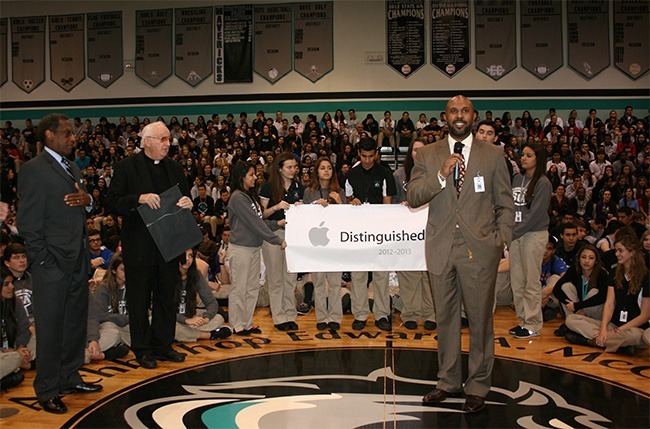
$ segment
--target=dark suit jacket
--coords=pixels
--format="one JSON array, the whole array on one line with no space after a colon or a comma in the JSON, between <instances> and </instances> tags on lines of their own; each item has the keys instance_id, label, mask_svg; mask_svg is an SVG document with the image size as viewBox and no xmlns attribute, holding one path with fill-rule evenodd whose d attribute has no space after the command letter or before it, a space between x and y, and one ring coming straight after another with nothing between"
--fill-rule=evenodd
<instances>
[{"instance_id":1,"label":"dark suit jacket","mask_svg":"<svg viewBox=\"0 0 650 429\"><path fill-rule=\"evenodd\" d=\"M86 211L84 207L69 207L64 202L65 195L77 192L74 185L75 181L85 190L80 169L74 162L70 163L75 179L71 178L53 156L45 150L35 158L22 166L18 181L18 191L20 198L17 220L17 225L20 235L25 239L27 252L30 263L37 265L44 264L51 268L55 267L63 273L70 273L78 267L83 258L88 259L85 236L86 232L85 228Z\"/></svg>"},{"instance_id":2,"label":"dark suit jacket","mask_svg":"<svg viewBox=\"0 0 650 429\"><path fill-rule=\"evenodd\" d=\"M426 146L418 150L407 191L407 200L412 207L418 207L428 203L429 207L426 241L427 262L428 270L436 274L441 274L449 258L457 225L460 229L469 249L481 264L486 267L496 267L501 256L504 243L510 244L514 222L514 207L510 179L500 147L483 143L474 139L472 145L461 195L457 197L451 174L443 190L438 180L437 173L450 153L448 141L444 140ZM475 192L474 179L477 175L484 176L485 192L479 193Z\"/></svg>"},{"instance_id":3,"label":"dark suit jacket","mask_svg":"<svg viewBox=\"0 0 650 429\"><path fill-rule=\"evenodd\" d=\"M121 236L125 261L133 266L145 266L153 264L156 260L156 254L158 250L140 215L136 209L139 205L138 200L141 194L154 193L154 185L148 173L144 151L120 161L116 166L113 177L105 201L105 205L110 213L123 216ZM161 161L167 173L171 186L178 184L182 194L190 198L190 192L187 180L184 176L181 165L168 157Z\"/></svg>"}]
</instances>

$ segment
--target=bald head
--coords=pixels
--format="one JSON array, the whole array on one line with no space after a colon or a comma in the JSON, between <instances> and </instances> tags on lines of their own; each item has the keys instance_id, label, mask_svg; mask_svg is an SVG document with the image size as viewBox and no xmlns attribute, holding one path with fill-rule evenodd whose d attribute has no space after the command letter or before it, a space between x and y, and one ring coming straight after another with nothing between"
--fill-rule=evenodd
<instances>
[{"instance_id":1,"label":"bald head","mask_svg":"<svg viewBox=\"0 0 650 429\"><path fill-rule=\"evenodd\" d=\"M466 96L458 95L449 100L446 106L446 117L449 128L449 134L456 140L460 141L468 137L471 132L471 127L475 116L474 107L471 101Z\"/></svg>"}]
</instances>

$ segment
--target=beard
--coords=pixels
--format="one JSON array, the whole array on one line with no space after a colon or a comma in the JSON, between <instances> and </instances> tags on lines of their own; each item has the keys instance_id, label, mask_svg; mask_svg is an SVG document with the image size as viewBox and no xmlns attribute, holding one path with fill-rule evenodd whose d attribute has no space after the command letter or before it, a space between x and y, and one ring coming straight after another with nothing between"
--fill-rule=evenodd
<instances>
[{"instance_id":1,"label":"beard","mask_svg":"<svg viewBox=\"0 0 650 429\"><path fill-rule=\"evenodd\" d=\"M459 130L454 126L453 125L449 127L449 135L457 139L463 140L464 139L470 134L471 130L469 126L466 122L464 122L465 126L461 129Z\"/></svg>"}]
</instances>

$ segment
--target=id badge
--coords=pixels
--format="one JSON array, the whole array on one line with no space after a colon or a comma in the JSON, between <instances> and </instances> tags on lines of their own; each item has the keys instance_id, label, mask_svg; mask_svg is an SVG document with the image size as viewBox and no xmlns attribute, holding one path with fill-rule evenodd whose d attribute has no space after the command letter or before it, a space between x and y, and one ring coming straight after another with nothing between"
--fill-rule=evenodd
<instances>
[{"instance_id":1,"label":"id badge","mask_svg":"<svg viewBox=\"0 0 650 429\"><path fill-rule=\"evenodd\" d=\"M628 316L628 312L626 311L621 311L620 314L619 321L625 323L627 322Z\"/></svg>"},{"instance_id":2,"label":"id badge","mask_svg":"<svg viewBox=\"0 0 650 429\"><path fill-rule=\"evenodd\" d=\"M179 304L179 311L178 309L179 314L185 314L186 308L186 306L184 302L180 303Z\"/></svg>"},{"instance_id":3,"label":"id badge","mask_svg":"<svg viewBox=\"0 0 650 429\"><path fill-rule=\"evenodd\" d=\"M522 222L522 212L520 211L516 211L515 214L515 222L518 223Z\"/></svg>"},{"instance_id":4,"label":"id badge","mask_svg":"<svg viewBox=\"0 0 650 429\"><path fill-rule=\"evenodd\" d=\"M485 188L484 177L482 176L478 176L474 177L474 184L475 192L477 193L481 193L485 192Z\"/></svg>"}]
</instances>

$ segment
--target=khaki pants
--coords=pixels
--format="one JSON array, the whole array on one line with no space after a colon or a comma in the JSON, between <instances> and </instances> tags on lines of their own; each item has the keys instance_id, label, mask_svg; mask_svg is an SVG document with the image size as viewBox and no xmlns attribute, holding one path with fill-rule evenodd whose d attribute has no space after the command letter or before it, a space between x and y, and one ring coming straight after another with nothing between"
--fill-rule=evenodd
<instances>
[{"instance_id":1,"label":"khaki pants","mask_svg":"<svg viewBox=\"0 0 650 429\"><path fill-rule=\"evenodd\" d=\"M288 273L286 262L286 255L284 250L279 246L264 242L262 248L262 252L267 270L267 279L271 311L274 325L276 325L288 322L295 322L297 314L296 307L296 302L294 293L297 282L297 273ZM281 229L274 232L277 236L284 240L285 236L285 230Z\"/></svg>"},{"instance_id":2,"label":"khaki pants","mask_svg":"<svg viewBox=\"0 0 650 429\"><path fill-rule=\"evenodd\" d=\"M229 324L235 332L249 329L253 327L253 316L260 288L259 286L260 270L260 248L240 246L230 243L227 251L230 264L231 283L229 297Z\"/></svg>"},{"instance_id":3,"label":"khaki pants","mask_svg":"<svg viewBox=\"0 0 650 429\"><path fill-rule=\"evenodd\" d=\"M186 324L176 323L175 340L181 342L194 342L198 340L201 332L209 332L213 330L217 329L223 325L224 320L221 314L217 314L216 316L212 318L209 322L199 328L194 328Z\"/></svg>"},{"instance_id":4,"label":"khaki pants","mask_svg":"<svg viewBox=\"0 0 650 429\"><path fill-rule=\"evenodd\" d=\"M403 302L404 306L401 313L402 322L412 321L416 322L420 320L436 322L434 305L428 273L425 271L420 272L414 271L398 271L397 274L399 282L399 289Z\"/></svg>"},{"instance_id":5,"label":"khaki pants","mask_svg":"<svg viewBox=\"0 0 650 429\"><path fill-rule=\"evenodd\" d=\"M351 278L352 282L351 299L352 312L356 320L367 320L369 314L368 289L367 285L368 281L368 272L351 272ZM389 280L389 272L373 272L374 298L373 312L376 320L389 317L390 313Z\"/></svg>"},{"instance_id":6,"label":"khaki pants","mask_svg":"<svg viewBox=\"0 0 650 429\"><path fill-rule=\"evenodd\" d=\"M335 322L340 324L342 319L342 308L340 296L341 282L341 272L315 272L310 275L314 284L314 302L315 306L317 323L324 323Z\"/></svg>"},{"instance_id":7,"label":"khaki pants","mask_svg":"<svg viewBox=\"0 0 650 429\"><path fill-rule=\"evenodd\" d=\"M584 308L585 315L590 318L597 320L602 320L602 315L604 304L600 304L600 305L589 307ZM563 291L572 302L578 302L579 300L576 289L572 283L565 283L562 287ZM591 288L588 292L585 298L586 299L590 298L596 295L599 291L595 288ZM567 317L574 313L567 308L566 305L562 304L562 307Z\"/></svg>"},{"instance_id":8,"label":"khaki pants","mask_svg":"<svg viewBox=\"0 0 650 429\"><path fill-rule=\"evenodd\" d=\"M616 325L609 323L607 327L608 333L605 350L607 352L615 352L619 348L625 346L635 346L641 344L644 331L639 328L632 328L615 332ZM600 330L601 321L585 316L574 314L570 314L566 320L566 324L569 329L580 334L589 339L595 338L598 334Z\"/></svg>"},{"instance_id":9,"label":"khaki pants","mask_svg":"<svg viewBox=\"0 0 650 429\"><path fill-rule=\"evenodd\" d=\"M548 231L532 231L513 241L510 248L510 278L515 310L521 326L533 332L541 331L543 324L541 305L542 297L540 279L542 262L548 235Z\"/></svg>"},{"instance_id":10,"label":"khaki pants","mask_svg":"<svg viewBox=\"0 0 650 429\"><path fill-rule=\"evenodd\" d=\"M7 353L0 352L0 378L3 378L8 375L12 373L17 371L20 367L22 363L22 355L16 351L6 352Z\"/></svg>"}]
</instances>

